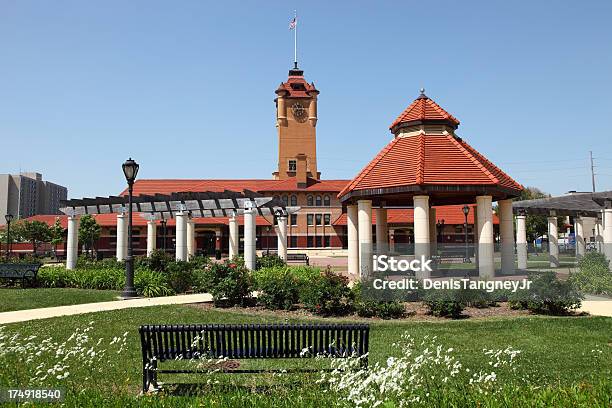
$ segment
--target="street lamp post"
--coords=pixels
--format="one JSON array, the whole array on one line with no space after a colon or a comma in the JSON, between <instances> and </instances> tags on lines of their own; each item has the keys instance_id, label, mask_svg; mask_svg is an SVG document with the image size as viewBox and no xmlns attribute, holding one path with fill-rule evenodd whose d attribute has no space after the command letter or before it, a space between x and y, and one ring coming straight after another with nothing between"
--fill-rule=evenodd
<instances>
[{"instance_id":1,"label":"street lamp post","mask_svg":"<svg viewBox=\"0 0 612 408\"><path fill-rule=\"evenodd\" d=\"M163 219L160 221L162 228L162 247L164 254L166 253L166 249L167 233L167 228L166 230L167 224L167 220Z\"/></svg>"},{"instance_id":2,"label":"street lamp post","mask_svg":"<svg viewBox=\"0 0 612 408\"><path fill-rule=\"evenodd\" d=\"M7 214L5 215L5 219L7 226L7 234L6 240L7 242L6 257L7 261L10 258L11 252L10 226L11 222L13 219L13 215L11 214Z\"/></svg>"},{"instance_id":3,"label":"street lamp post","mask_svg":"<svg viewBox=\"0 0 612 408\"><path fill-rule=\"evenodd\" d=\"M469 211L470 209L468 205L464 205L462 209L465 218L464 227L465 252L465 258L464 262L470 262L468 246L468 217Z\"/></svg>"},{"instance_id":4,"label":"street lamp post","mask_svg":"<svg viewBox=\"0 0 612 408\"><path fill-rule=\"evenodd\" d=\"M443 218L442 220L438 220L436 224L437 230L437 242L440 243L443 241L443 229L445 224L445 220Z\"/></svg>"},{"instance_id":5,"label":"street lamp post","mask_svg":"<svg viewBox=\"0 0 612 408\"><path fill-rule=\"evenodd\" d=\"M124 290L122 296L125 298L136 297L137 295L134 286L133 247L132 236L132 218L133 212L132 208L133 192L133 185L139 169L139 165L133 160L130 157L122 166L123 171L128 185L128 242L127 255L125 263L126 267L126 281Z\"/></svg>"}]
</instances>

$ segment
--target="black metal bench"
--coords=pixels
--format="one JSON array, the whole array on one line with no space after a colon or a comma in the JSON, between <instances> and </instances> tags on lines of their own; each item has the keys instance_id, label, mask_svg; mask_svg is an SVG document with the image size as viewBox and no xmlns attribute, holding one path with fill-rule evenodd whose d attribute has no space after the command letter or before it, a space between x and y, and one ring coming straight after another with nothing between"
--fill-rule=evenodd
<instances>
[{"instance_id":1,"label":"black metal bench","mask_svg":"<svg viewBox=\"0 0 612 408\"><path fill-rule=\"evenodd\" d=\"M289 263L302 263L308 266L309 264L309 256L303 253L288 253L287 256L286 262Z\"/></svg>"},{"instance_id":2,"label":"black metal bench","mask_svg":"<svg viewBox=\"0 0 612 408\"><path fill-rule=\"evenodd\" d=\"M166 361L209 359L301 359L321 356L333 358L360 358L362 368L367 366L367 359L369 343L369 325L365 324L244 324L236 325L214 324L198 325L142 325L139 330L141 339L143 371L143 394L151 388L159 389L157 374L173 374L210 373L211 369L158 369L158 363ZM226 366L215 367L214 372L234 373L291 372L315 372L321 370L315 369L236 369Z\"/></svg>"},{"instance_id":3,"label":"black metal bench","mask_svg":"<svg viewBox=\"0 0 612 408\"><path fill-rule=\"evenodd\" d=\"M39 264L30 264L8 263L2 263L0 266L0 279L22 280L22 286L25 286L25 283L28 282L32 285L34 285L36 281L38 271L41 265Z\"/></svg>"}]
</instances>

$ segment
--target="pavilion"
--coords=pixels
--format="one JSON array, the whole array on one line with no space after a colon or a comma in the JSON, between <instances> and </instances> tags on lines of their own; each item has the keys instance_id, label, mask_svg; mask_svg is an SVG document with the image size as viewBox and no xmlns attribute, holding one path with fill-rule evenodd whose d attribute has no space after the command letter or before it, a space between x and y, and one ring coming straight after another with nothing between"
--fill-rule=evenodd
<instances>
[{"instance_id":1,"label":"pavilion","mask_svg":"<svg viewBox=\"0 0 612 408\"><path fill-rule=\"evenodd\" d=\"M492 201L497 201L499 208L502 268L502 273L511 273L514 269L514 229L512 199L520 195L523 187L473 148L455 133L460 122L426 95L422 88L420 96L389 126L394 137L337 196L346 208L348 224L348 271L354 276L368 276L372 271L373 246L371 224L373 207L376 212L376 234L378 251L385 247L387 240L387 208L414 207L414 257L430 257L435 240L436 213L432 206L439 206L476 203L475 222L475 241L477 245L477 268L482 279L495 277Z\"/></svg>"},{"instance_id":2,"label":"pavilion","mask_svg":"<svg viewBox=\"0 0 612 408\"><path fill-rule=\"evenodd\" d=\"M236 192L227 190L223 192L183 192L168 194L140 195L133 197L132 210L147 220L147 253L148 257L156 248L156 220L174 218L176 223L176 260L186 261L195 255L194 247L195 237L194 219L210 217L229 217L230 245L230 258L238 254L239 241L238 216L244 216L244 254L245 264L248 269L255 269L256 259L256 239L255 232L257 215L273 215L277 221L275 228L278 240L278 253L281 258L286 259L287 253L287 216L299 210L299 207L287 207L283 201L247 190ZM66 200L61 211L68 216L68 229L66 251L66 269L75 269L78 256L78 226L79 216L89 214L117 214L117 260L122 261L126 259L128 251L128 214L129 208L126 195Z\"/></svg>"},{"instance_id":3,"label":"pavilion","mask_svg":"<svg viewBox=\"0 0 612 408\"><path fill-rule=\"evenodd\" d=\"M576 257L581 258L586 252L586 245L584 224L585 218L595 218L596 241L598 248L608 259L612 261L612 191L596 193L575 193L562 196L520 201L513 202L513 207L517 220L517 253L518 269L526 268L527 262L526 214L547 215L548 227L548 239L550 267L559 267L559 252L557 218L561 216L573 216L576 241Z\"/></svg>"}]
</instances>

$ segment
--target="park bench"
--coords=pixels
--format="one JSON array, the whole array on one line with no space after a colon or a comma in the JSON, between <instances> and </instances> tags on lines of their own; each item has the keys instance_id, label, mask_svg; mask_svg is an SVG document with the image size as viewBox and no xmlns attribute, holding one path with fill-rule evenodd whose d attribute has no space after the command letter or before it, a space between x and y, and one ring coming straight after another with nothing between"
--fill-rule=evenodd
<instances>
[{"instance_id":1,"label":"park bench","mask_svg":"<svg viewBox=\"0 0 612 408\"><path fill-rule=\"evenodd\" d=\"M309 265L309 256L303 253L288 253L287 256L286 262L289 263L301 263L307 265Z\"/></svg>"},{"instance_id":2,"label":"park bench","mask_svg":"<svg viewBox=\"0 0 612 408\"><path fill-rule=\"evenodd\" d=\"M204 369L159 369L158 364L166 361L220 359L226 358L231 360L250 359L303 359L323 356L333 358L360 358L362 368L367 366L367 359L369 340L369 325L365 324L200 324L196 325L142 325L139 330L141 340L143 372L143 394L152 389L159 389L157 378L158 374L181 374L218 372L229 373L260 373L313 372L322 371L317 369L241 369L235 364L224 364Z\"/></svg>"},{"instance_id":3,"label":"park bench","mask_svg":"<svg viewBox=\"0 0 612 408\"><path fill-rule=\"evenodd\" d=\"M24 287L27 281L31 285L35 284L38 271L41 265L36 263L29 264L11 263L2 263L0 266L0 279L21 280L22 287L23 285Z\"/></svg>"}]
</instances>

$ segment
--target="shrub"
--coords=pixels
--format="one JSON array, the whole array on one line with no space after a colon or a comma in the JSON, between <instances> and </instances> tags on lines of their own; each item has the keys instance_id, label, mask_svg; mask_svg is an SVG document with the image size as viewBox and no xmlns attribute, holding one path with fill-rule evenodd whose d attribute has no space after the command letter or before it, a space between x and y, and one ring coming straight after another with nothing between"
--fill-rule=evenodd
<instances>
[{"instance_id":1,"label":"shrub","mask_svg":"<svg viewBox=\"0 0 612 408\"><path fill-rule=\"evenodd\" d=\"M532 284L529 289L517 291L509 299L511 307L518 309L526 309L536 313L558 315L568 314L572 309L580 308L582 297L576 289L574 285L571 281L561 281L556 278L556 274L552 271L548 271L540 274L533 274L528 277Z\"/></svg>"},{"instance_id":2,"label":"shrub","mask_svg":"<svg viewBox=\"0 0 612 408\"><path fill-rule=\"evenodd\" d=\"M161 250L156 249L151 253L149 257L140 257L136 258L135 263L135 267L145 267L154 271L165 272L169 263L174 262L173 257L169 254Z\"/></svg>"},{"instance_id":3,"label":"shrub","mask_svg":"<svg viewBox=\"0 0 612 408\"><path fill-rule=\"evenodd\" d=\"M489 292L483 289L463 289L458 290L456 294L457 299L464 303L464 305L468 307L483 308L487 308L492 306L496 306L496 302L497 298L495 293Z\"/></svg>"},{"instance_id":4,"label":"shrub","mask_svg":"<svg viewBox=\"0 0 612 408\"><path fill-rule=\"evenodd\" d=\"M425 294L424 298L424 302L428 309L429 314L439 317L443 317L460 318L466 304L462 297L461 291L457 290L432 290Z\"/></svg>"},{"instance_id":5,"label":"shrub","mask_svg":"<svg viewBox=\"0 0 612 408\"><path fill-rule=\"evenodd\" d=\"M194 271L194 265L189 262L181 261L173 261L167 264L164 274L172 290L177 293L184 293L192 288L197 283Z\"/></svg>"},{"instance_id":6,"label":"shrub","mask_svg":"<svg viewBox=\"0 0 612 408\"><path fill-rule=\"evenodd\" d=\"M251 277L247 270L242 263L238 263L226 260L224 263L212 263L204 269L199 279L201 289L207 292L211 293L216 306L230 305L245 305L247 300L250 298L253 285Z\"/></svg>"},{"instance_id":7,"label":"shrub","mask_svg":"<svg viewBox=\"0 0 612 408\"><path fill-rule=\"evenodd\" d=\"M326 316L340 316L350 314L353 310L353 294L348 286L348 278L334 273L329 267L324 273L316 277L308 284L303 286L300 291L300 300L308 310L316 314Z\"/></svg>"},{"instance_id":8,"label":"shrub","mask_svg":"<svg viewBox=\"0 0 612 408\"><path fill-rule=\"evenodd\" d=\"M147 297L153 297L168 296L175 293L169 285L165 276L158 272L143 268L140 268L135 271L134 284L137 294Z\"/></svg>"},{"instance_id":9,"label":"shrub","mask_svg":"<svg viewBox=\"0 0 612 408\"><path fill-rule=\"evenodd\" d=\"M260 257L257 257L256 262L256 269L268 268L281 267L286 265L285 261L276 254L265 254Z\"/></svg>"},{"instance_id":10,"label":"shrub","mask_svg":"<svg viewBox=\"0 0 612 408\"><path fill-rule=\"evenodd\" d=\"M285 267L269 267L258 270L253 275L256 289L259 291L258 299L267 309L282 309L289 310L299 299L299 288L300 284L298 279L292 272L292 268L284 266Z\"/></svg>"},{"instance_id":11,"label":"shrub","mask_svg":"<svg viewBox=\"0 0 612 408\"><path fill-rule=\"evenodd\" d=\"M378 317L384 319L402 318L405 314L405 307L403 303L396 300L382 301L372 299L363 293L363 284L360 282L356 282L352 288L354 303L354 307L357 314L362 317Z\"/></svg>"},{"instance_id":12,"label":"shrub","mask_svg":"<svg viewBox=\"0 0 612 408\"><path fill-rule=\"evenodd\" d=\"M599 295L612 295L612 274L610 271L609 262L604 254L596 252L588 252L578 263L578 271L571 274L569 279L576 288L582 292Z\"/></svg>"}]
</instances>

